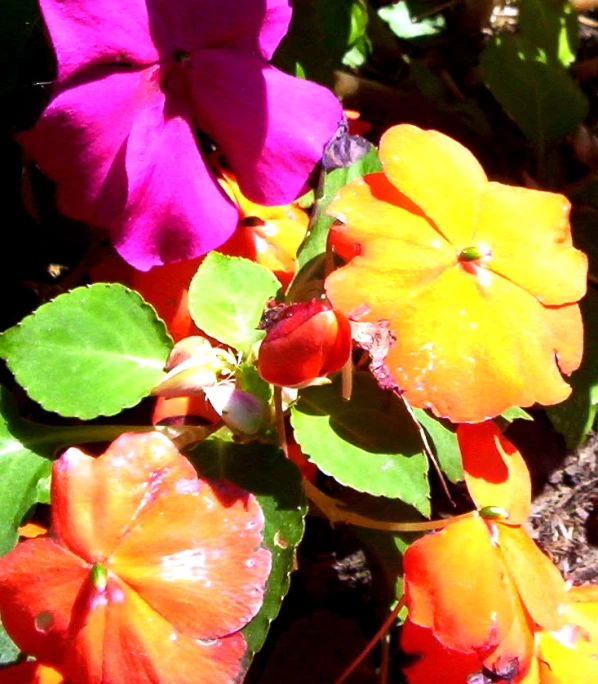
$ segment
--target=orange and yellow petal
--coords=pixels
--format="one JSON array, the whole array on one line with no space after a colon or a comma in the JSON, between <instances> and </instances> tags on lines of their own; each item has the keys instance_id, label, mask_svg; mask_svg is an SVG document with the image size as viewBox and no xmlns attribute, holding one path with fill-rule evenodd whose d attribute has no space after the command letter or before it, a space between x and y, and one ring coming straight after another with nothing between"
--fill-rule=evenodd
<instances>
[{"instance_id":1,"label":"orange and yellow petal","mask_svg":"<svg viewBox=\"0 0 598 684\"><path fill-rule=\"evenodd\" d=\"M346 224L333 229L347 243L359 245L359 255L346 266L332 273L326 280L326 289L336 308L348 311L350 305L364 304L375 311L379 306L393 306L396 312L421 290L428 288L440 274L457 264L457 253L452 246L425 217L412 202L398 191L381 172L357 180L341 189L329 206L327 213ZM360 283L358 291L352 296L349 290Z\"/></svg>"},{"instance_id":2,"label":"orange and yellow petal","mask_svg":"<svg viewBox=\"0 0 598 684\"><path fill-rule=\"evenodd\" d=\"M109 557L142 512L178 486L180 482L197 481L196 472L186 458L181 455L169 439L156 431L144 434L124 433L98 458L90 457L75 447L67 450L53 466L52 491L52 531L61 542L74 553L92 563Z\"/></svg>"},{"instance_id":3,"label":"orange and yellow petal","mask_svg":"<svg viewBox=\"0 0 598 684\"><path fill-rule=\"evenodd\" d=\"M510 575L516 586L525 608L535 623L541 627L550 631L559 631L566 623L566 605L568 600L565 583L558 569L522 528L512 528L500 523L496 525L500 548Z\"/></svg>"},{"instance_id":4,"label":"orange and yellow petal","mask_svg":"<svg viewBox=\"0 0 598 684\"><path fill-rule=\"evenodd\" d=\"M385 173L393 184L420 208L436 225L442 234L454 245L462 249L470 244L475 232L482 193L487 184L487 178L480 164L470 152L458 142L439 132L423 130L411 125L405 124L392 127L381 138L379 155Z\"/></svg>"},{"instance_id":5,"label":"orange and yellow petal","mask_svg":"<svg viewBox=\"0 0 598 684\"><path fill-rule=\"evenodd\" d=\"M484 192L477 227L473 241L488 245L492 253L487 263L488 268L530 293L545 305L559 305L576 302L585 294L587 279L587 256L573 247L568 217L570 208L568 200L563 195L494 183L489 183Z\"/></svg>"},{"instance_id":6,"label":"orange and yellow petal","mask_svg":"<svg viewBox=\"0 0 598 684\"><path fill-rule=\"evenodd\" d=\"M570 387L563 380L554 357L560 350L560 340L555 337L555 319L562 315L571 320L568 311L545 309L535 298L506 280L482 268L477 276L467 272L460 265L450 268L426 269L425 264L410 266L408 271L393 271L393 249L381 245L373 259L360 255L327 278L327 293L335 308L348 315L365 307L367 313L360 319L371 323L387 319L397 338L384 361L390 375L412 406L432 409L436 414L458 422L477 422L496 416L515 405L528 406L534 403L553 404L564 400L570 393ZM567 350L571 343L569 332L564 332Z\"/></svg>"},{"instance_id":7,"label":"orange and yellow petal","mask_svg":"<svg viewBox=\"0 0 598 684\"><path fill-rule=\"evenodd\" d=\"M465 653L476 653L485 657L509 634L513 619L513 609L510 596L505 587L504 575L506 571L499 551L493 543L485 522L480 517L472 517L449 525L441 531L427 535L413 543L404 554L404 587L410 619L417 625L431 629L435 636L445 647Z\"/></svg>"},{"instance_id":8,"label":"orange and yellow petal","mask_svg":"<svg viewBox=\"0 0 598 684\"><path fill-rule=\"evenodd\" d=\"M506 591L509 595L513 612L513 618L509 632L492 653L484 659L484 664L489 671L499 674L514 672L521 678L534 669L535 631L536 626L524 606L514 582L507 572L504 577Z\"/></svg>"},{"instance_id":9,"label":"orange and yellow petal","mask_svg":"<svg viewBox=\"0 0 598 684\"><path fill-rule=\"evenodd\" d=\"M198 480L195 476L178 479L171 487L137 513L120 544L108 562L108 567L132 588L156 611L171 622L176 629L198 638L220 637L240 629L256 614L260 607L271 564L270 552L261 547L264 520L262 510L253 496L229 483L210 483Z\"/></svg>"},{"instance_id":10,"label":"orange and yellow petal","mask_svg":"<svg viewBox=\"0 0 598 684\"><path fill-rule=\"evenodd\" d=\"M531 482L528 468L522 457L513 444L506 439L494 421L487 421L477 424L462 424L457 427L457 434L463 462L464 475L468 490L478 510L488 506L496 506L506 511L510 515L505 522L511 525L520 525L528 518L531 504Z\"/></svg>"}]
</instances>

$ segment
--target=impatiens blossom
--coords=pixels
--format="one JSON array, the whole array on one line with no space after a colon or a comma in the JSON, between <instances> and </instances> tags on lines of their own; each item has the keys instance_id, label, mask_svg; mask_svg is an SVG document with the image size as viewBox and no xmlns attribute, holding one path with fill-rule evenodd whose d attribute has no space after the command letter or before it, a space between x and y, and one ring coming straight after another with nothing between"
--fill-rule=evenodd
<instances>
[{"instance_id":1,"label":"impatiens blossom","mask_svg":"<svg viewBox=\"0 0 598 684\"><path fill-rule=\"evenodd\" d=\"M543 630L557 633L568 625L566 585L558 570L540 550L521 526L528 514L531 496L529 475L521 456L492 422L473 425L460 425L458 430L467 487L480 513L450 524L440 531L424 536L409 547L404 556L405 597L409 611L409 624L405 629L403 646L408 651L424 654L424 658L407 671L411 683L421 684L428 681L423 674L439 662L426 660L431 645L442 662L450 661L452 652L468 657L455 660L455 678L446 681L463 682L463 667L472 675L484 667L498 675L514 672L521 676L527 674L533 663L536 632Z\"/></svg>"},{"instance_id":2,"label":"impatiens blossom","mask_svg":"<svg viewBox=\"0 0 598 684\"><path fill-rule=\"evenodd\" d=\"M402 646L406 651L419 654L419 659L405 669L409 684L430 684L436 681L438 673L442 672L442 684L476 684L480 682L508 682L516 684L593 684L598 681L598 587L593 585L578 587L570 587L567 592L567 602L564 607L564 619L568 622L560 631L537 630L533 632L534 646L533 656L528 671L518 671L518 665L514 662L501 668L492 667L482 671L480 661L477 655L449 649L442 645L429 630L418 626L409 620L405 624L402 635ZM485 675L482 680L478 675L481 671ZM498 672L503 672L503 679Z\"/></svg>"},{"instance_id":3,"label":"impatiens blossom","mask_svg":"<svg viewBox=\"0 0 598 684\"><path fill-rule=\"evenodd\" d=\"M238 215L203 158L196 133L197 128L213 140L238 179L241 189L250 199L261 204L286 204L299 195L343 115L334 94L315 84L286 75L267 63L288 27L291 13L289 0L131 0L124 9L120 0L39 0L56 54L59 74L52 99L35 128L19 136L21 144L57 186L59 207L65 214L109 230L116 249L130 263L143 271L161 263L193 258L221 245L235 230Z\"/></svg>"},{"instance_id":4,"label":"impatiens blossom","mask_svg":"<svg viewBox=\"0 0 598 684\"><path fill-rule=\"evenodd\" d=\"M239 630L259 611L271 562L270 553L262 547L263 513L253 496L229 483L199 480L192 466L163 434L124 434L96 459L72 447L54 464L52 483L52 523L49 535L25 541L0 560L0 615L5 628L19 647L45 665L55 667L70 684L188 684L192 682L231 683L241 675L245 641Z\"/></svg>"},{"instance_id":5,"label":"impatiens blossom","mask_svg":"<svg viewBox=\"0 0 598 684\"><path fill-rule=\"evenodd\" d=\"M585 294L587 258L572 246L568 216L569 204L565 196L490 182L472 154L455 141L437 132L400 124L385 133L379 146L383 172L372 174L343 187L329 207L329 213L344 224L333 229L331 239L351 261L326 278L326 291L334 306L348 316L364 322L387 322L397 337L378 371L385 384L397 386L411 404L458 422L475 422L499 415L509 407L559 403L572 391L560 374L569 374L580 365L583 339L578 300Z\"/></svg>"}]
</instances>

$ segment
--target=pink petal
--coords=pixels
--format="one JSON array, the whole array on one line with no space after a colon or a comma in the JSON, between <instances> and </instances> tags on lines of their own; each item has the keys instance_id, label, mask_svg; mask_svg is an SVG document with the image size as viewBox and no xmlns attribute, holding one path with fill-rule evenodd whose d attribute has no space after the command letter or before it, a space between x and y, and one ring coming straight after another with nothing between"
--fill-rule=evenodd
<instances>
[{"instance_id":1,"label":"pink petal","mask_svg":"<svg viewBox=\"0 0 598 684\"><path fill-rule=\"evenodd\" d=\"M228 198L207 167L198 149L194 133L188 122L183 95L185 73L181 70L172 73L164 85L167 90L166 105L149 107L143 110L133 124L126 149L125 164L129 190L129 200L124 216L111 224L114 245L123 258L137 269L146 270L165 263L198 257L223 244L237 228L238 211Z\"/></svg>"},{"instance_id":2,"label":"pink petal","mask_svg":"<svg viewBox=\"0 0 598 684\"><path fill-rule=\"evenodd\" d=\"M41 8L56 52L59 69L59 80L63 81L77 72L94 65L122 63L149 65L165 57L172 57L176 51L193 51L203 47L216 47L222 45L262 55L268 60L285 34L290 20L291 10L288 0L177 0L131 0L124 11L119 0L40 0Z\"/></svg>"},{"instance_id":3,"label":"pink petal","mask_svg":"<svg viewBox=\"0 0 598 684\"><path fill-rule=\"evenodd\" d=\"M194 134L185 116L185 104L179 94L184 71L175 69L166 74L158 66L140 71L111 73L97 68L92 75L97 78L69 88L55 97L34 129L20 135L20 141L50 178L57 183L59 207L64 214L110 230L116 248L129 263L142 270L167 262L197 257L224 243L236 228L238 213L207 169L198 149ZM168 104L158 82L161 78L169 91Z\"/></svg>"},{"instance_id":4,"label":"pink petal","mask_svg":"<svg viewBox=\"0 0 598 684\"><path fill-rule=\"evenodd\" d=\"M262 56L269 59L285 34L291 17L291 6L287 0L154 0L150 4L150 17L159 16L158 26L164 25L170 41L178 50L190 52L205 48L216 48L221 46ZM118 0L111 0L118 7Z\"/></svg>"},{"instance_id":5,"label":"pink petal","mask_svg":"<svg viewBox=\"0 0 598 684\"><path fill-rule=\"evenodd\" d=\"M288 204L300 194L315 166L321 158L325 147L336 131L342 116L340 104L332 93L319 85L287 75L270 66L262 59L226 49L199 50L192 57L192 71L191 88L197 125L217 142L237 177L242 192L250 199L261 204Z\"/></svg>"},{"instance_id":6,"label":"pink petal","mask_svg":"<svg viewBox=\"0 0 598 684\"><path fill-rule=\"evenodd\" d=\"M58 200L60 210L69 216L104 228L121 214L127 203L127 178L124 163L126 144L134 121L145 108L163 106L164 98L158 83L160 68L154 67L145 70L113 72L107 69L99 68L89 72L88 79L58 93L51 102L34 128L18 135L19 141L47 175L58 184Z\"/></svg>"},{"instance_id":7,"label":"pink petal","mask_svg":"<svg viewBox=\"0 0 598 684\"><path fill-rule=\"evenodd\" d=\"M160 57L158 49L154 43L146 0L128 0L125 12L121 3L113 0L40 0L41 9L55 49L59 68L59 80L63 81L78 71L93 65L121 62L139 65L147 65L157 61Z\"/></svg>"}]
</instances>

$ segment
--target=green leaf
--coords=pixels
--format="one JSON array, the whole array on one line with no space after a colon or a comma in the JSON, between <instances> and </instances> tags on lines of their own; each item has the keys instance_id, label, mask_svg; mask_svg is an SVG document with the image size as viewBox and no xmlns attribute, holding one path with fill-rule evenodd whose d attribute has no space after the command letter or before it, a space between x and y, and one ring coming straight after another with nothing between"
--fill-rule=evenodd
<instances>
[{"instance_id":1,"label":"green leaf","mask_svg":"<svg viewBox=\"0 0 598 684\"><path fill-rule=\"evenodd\" d=\"M528 421L534 421L533 417L526 411L523 408L515 406L516 407L512 407L503 413L500 417L509 423L511 423L518 419L522 419Z\"/></svg>"},{"instance_id":2,"label":"green leaf","mask_svg":"<svg viewBox=\"0 0 598 684\"><path fill-rule=\"evenodd\" d=\"M543 157L549 147L571 132L585 117L588 111L587 98L562 65L551 63L544 51L520 36L506 33L492 37L481 56L481 64L486 84L505 111L515 122L534 146L539 156Z\"/></svg>"},{"instance_id":3,"label":"green leaf","mask_svg":"<svg viewBox=\"0 0 598 684\"><path fill-rule=\"evenodd\" d=\"M296 438L302 449L319 468L342 484L373 495L399 499L412 506L426 516L430 515L429 486L427 479L428 463L422 448L418 429L401 400L389 392L381 389L369 373L355 373L352 400L346 401L341 397L339 376L331 385L307 388L301 392L298 403L292 410L291 420Z\"/></svg>"},{"instance_id":4,"label":"green leaf","mask_svg":"<svg viewBox=\"0 0 598 684\"><path fill-rule=\"evenodd\" d=\"M255 364L244 363L239 365L236 375L238 384L238 388L255 396L262 400L265 404L269 403L272 397L272 386L263 380L259 374Z\"/></svg>"},{"instance_id":5,"label":"green leaf","mask_svg":"<svg viewBox=\"0 0 598 684\"><path fill-rule=\"evenodd\" d=\"M256 329L261 319L266 302L276 294L280 286L279 282L271 272L263 266L244 258L226 256L212 251L204 260L190 284L188 302L190 313L196 325L207 334L247 355L254 344L264 336L265 332Z\"/></svg>"},{"instance_id":6,"label":"green leaf","mask_svg":"<svg viewBox=\"0 0 598 684\"><path fill-rule=\"evenodd\" d=\"M378 10L378 14L382 20L388 24L392 32L398 37L404 39L413 39L437 35L446 28L446 22L442 14L433 15L416 22L412 21L411 15L405 2L401 1L393 4L382 7Z\"/></svg>"},{"instance_id":7,"label":"green leaf","mask_svg":"<svg viewBox=\"0 0 598 684\"><path fill-rule=\"evenodd\" d=\"M0 557L14 547L18 539L18 528L29 509L39 501L38 483L49 475L55 442L48 438L52 431L60 429L38 425L22 419L18 414L11 396L5 388L0 388Z\"/></svg>"},{"instance_id":8,"label":"green leaf","mask_svg":"<svg viewBox=\"0 0 598 684\"><path fill-rule=\"evenodd\" d=\"M426 432L434 447L435 454L439 465L441 469L447 476L451 482L455 483L463 480L463 473L461 452L458 443L455 426L447 421L436 418L424 410L420 409L413 409L418 421Z\"/></svg>"},{"instance_id":9,"label":"green leaf","mask_svg":"<svg viewBox=\"0 0 598 684\"><path fill-rule=\"evenodd\" d=\"M291 284L289 291L289 296L292 300L295 293L312 280L321 267L326 249L328 233L335 219L327 216L326 211L333 198L344 185L365 175L381 171L382 167L378 157L376 148L372 147L363 157L347 167L338 168L323 172L320 186L307 236L300 248L297 258L297 272Z\"/></svg>"},{"instance_id":10,"label":"green leaf","mask_svg":"<svg viewBox=\"0 0 598 684\"><path fill-rule=\"evenodd\" d=\"M584 323L584 354L581 366L571 375L570 382L573 389L572 394L564 402L546 409L549 418L556 430L564 436L568 448L574 450L581 444L593 426L598 406L598 294L591 287L580 304Z\"/></svg>"},{"instance_id":11,"label":"green leaf","mask_svg":"<svg viewBox=\"0 0 598 684\"><path fill-rule=\"evenodd\" d=\"M1 622L0 623L0 667L3 666L15 663L18 659L20 655L20 650L9 637Z\"/></svg>"},{"instance_id":12,"label":"green leaf","mask_svg":"<svg viewBox=\"0 0 598 684\"><path fill-rule=\"evenodd\" d=\"M212 478L224 478L231 481L254 494L263 510L265 519L264 544L272 553L272 570L269 577L263 604L259 612L242 631L248 646L249 656L258 651L264 643L270 624L279 612L281 603L289 588L290 574L293 569L295 550L303 535L306 510L299 470L286 459L278 447L266 444L253 443L242 445L211 438L193 449L189 455L201 475Z\"/></svg>"},{"instance_id":13,"label":"green leaf","mask_svg":"<svg viewBox=\"0 0 598 684\"><path fill-rule=\"evenodd\" d=\"M341 66L341 61L351 43L352 13L355 0L293 0L293 15L289 29L274 56L275 65L289 73L318 82L328 87L332 87L334 82L334 70Z\"/></svg>"},{"instance_id":14,"label":"green leaf","mask_svg":"<svg viewBox=\"0 0 598 684\"><path fill-rule=\"evenodd\" d=\"M89 419L102 415L113 415L138 403L164 376L163 368L172 344L165 327L152 308L135 292L117 284L98 283L88 287L77 288L42 306L0 337L0 352L18 381L31 397L46 409L67 416Z\"/></svg>"},{"instance_id":15,"label":"green leaf","mask_svg":"<svg viewBox=\"0 0 598 684\"><path fill-rule=\"evenodd\" d=\"M575 61L579 40L579 31L577 13L567 0L518 0L518 29L521 36L543 50L551 63L558 63L567 68Z\"/></svg>"},{"instance_id":16,"label":"green leaf","mask_svg":"<svg viewBox=\"0 0 598 684\"><path fill-rule=\"evenodd\" d=\"M588 256L589 275L598 280L598 182L592 182L572 198L575 207L571 217L571 227L574 245Z\"/></svg>"}]
</instances>

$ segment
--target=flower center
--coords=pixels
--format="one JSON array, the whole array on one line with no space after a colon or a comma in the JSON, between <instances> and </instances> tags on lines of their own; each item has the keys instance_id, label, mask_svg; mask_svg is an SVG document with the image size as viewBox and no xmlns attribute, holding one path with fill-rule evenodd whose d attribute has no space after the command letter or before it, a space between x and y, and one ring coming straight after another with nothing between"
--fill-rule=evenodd
<instances>
[{"instance_id":1,"label":"flower center","mask_svg":"<svg viewBox=\"0 0 598 684\"><path fill-rule=\"evenodd\" d=\"M92 567L90 573L91 580L94 587L96 589L100 592L102 592L106 589L108 577L108 571L105 565L101 563L96 562Z\"/></svg>"},{"instance_id":2,"label":"flower center","mask_svg":"<svg viewBox=\"0 0 598 684\"><path fill-rule=\"evenodd\" d=\"M505 520L509 518L509 514L506 510L496 506L487 506L482 508L478 511L481 518L485 520Z\"/></svg>"},{"instance_id":3,"label":"flower center","mask_svg":"<svg viewBox=\"0 0 598 684\"><path fill-rule=\"evenodd\" d=\"M490 248L482 244L477 245L471 245L461 250L458 256L458 260L461 262L470 262L479 261L483 259L488 259L492 255Z\"/></svg>"},{"instance_id":4,"label":"flower center","mask_svg":"<svg viewBox=\"0 0 598 684\"><path fill-rule=\"evenodd\" d=\"M173 59L175 63L183 66L189 62L191 57L190 53L184 50L176 50L173 56Z\"/></svg>"}]
</instances>

